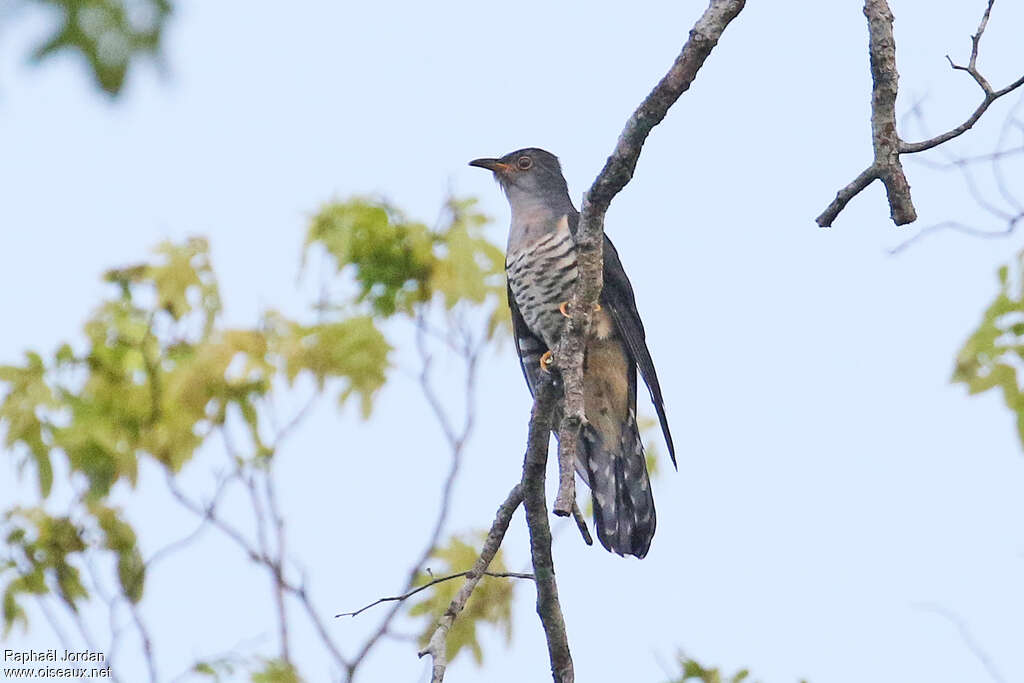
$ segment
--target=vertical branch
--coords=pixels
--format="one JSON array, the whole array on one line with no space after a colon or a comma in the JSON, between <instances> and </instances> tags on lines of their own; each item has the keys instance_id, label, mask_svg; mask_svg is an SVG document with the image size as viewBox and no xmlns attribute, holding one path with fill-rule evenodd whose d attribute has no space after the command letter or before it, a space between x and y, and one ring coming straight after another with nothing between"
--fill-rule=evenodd
<instances>
[{"instance_id":1,"label":"vertical branch","mask_svg":"<svg viewBox=\"0 0 1024 683\"><path fill-rule=\"evenodd\" d=\"M873 82L871 123L876 175L882 180L886 190L892 219L897 226L916 221L916 212L912 202L909 183L906 178L900 159L900 149L901 141L897 132L895 107L898 90L898 76L893 22L894 18L886 0L866 0L864 10L869 25L869 44L870 68Z\"/></svg>"},{"instance_id":2,"label":"vertical branch","mask_svg":"<svg viewBox=\"0 0 1024 683\"><path fill-rule=\"evenodd\" d=\"M531 417L522 478L522 490L530 536L531 554L537 591L537 610L545 632L553 677L555 683L572 683L574 679L573 665L558 595L551 549L551 535L547 514L545 491L545 476L551 427L551 417L555 396L555 387L551 381L541 381L538 387Z\"/></svg>"},{"instance_id":3,"label":"vertical branch","mask_svg":"<svg viewBox=\"0 0 1024 683\"><path fill-rule=\"evenodd\" d=\"M579 278L571 302L571 318L554 353L564 385L565 409L559 432L560 487L555 507L556 514L567 516L571 513L574 496L572 472L579 431L585 419L583 397L583 374L584 340L603 286L603 251L604 217L611 201L631 179L643 146L651 130L664 119L669 109L689 87L730 22L736 18L745 5L744 0L713 0L689 33L689 38L669 70L630 117L619 137L614 151L583 198L577 236Z\"/></svg>"}]
</instances>

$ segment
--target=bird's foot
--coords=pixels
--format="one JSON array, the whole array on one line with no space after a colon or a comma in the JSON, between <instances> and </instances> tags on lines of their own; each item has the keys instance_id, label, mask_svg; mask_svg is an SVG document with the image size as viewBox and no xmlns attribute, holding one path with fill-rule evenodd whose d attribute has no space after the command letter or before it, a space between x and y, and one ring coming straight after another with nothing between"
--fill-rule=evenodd
<instances>
[{"instance_id":1,"label":"bird's foot","mask_svg":"<svg viewBox=\"0 0 1024 683\"><path fill-rule=\"evenodd\" d=\"M540 369L545 372L550 372L549 367L552 361L552 353L549 349L540 357L539 362Z\"/></svg>"},{"instance_id":2,"label":"bird's foot","mask_svg":"<svg viewBox=\"0 0 1024 683\"><path fill-rule=\"evenodd\" d=\"M568 310L570 303L569 301L564 301L559 306L559 310L562 315L567 318L572 317ZM593 311L597 312L602 310L601 303L595 303Z\"/></svg>"}]
</instances>

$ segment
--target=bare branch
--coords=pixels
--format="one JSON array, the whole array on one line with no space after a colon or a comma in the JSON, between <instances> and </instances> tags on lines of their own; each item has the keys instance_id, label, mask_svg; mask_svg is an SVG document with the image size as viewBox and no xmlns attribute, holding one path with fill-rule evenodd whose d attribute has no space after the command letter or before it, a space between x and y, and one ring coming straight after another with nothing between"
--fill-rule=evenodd
<instances>
[{"instance_id":1,"label":"bare branch","mask_svg":"<svg viewBox=\"0 0 1024 683\"><path fill-rule=\"evenodd\" d=\"M541 381L537 389L529 426L529 432L523 470L522 489L530 536L531 554L537 592L537 611L545 631L554 683L574 683L574 673L564 621L558 597L551 547L551 534L548 521L545 491L545 470L547 462L553 407L556 396L555 387L551 381Z\"/></svg>"},{"instance_id":2,"label":"bare branch","mask_svg":"<svg viewBox=\"0 0 1024 683\"><path fill-rule=\"evenodd\" d=\"M851 183L839 190L835 198L825 210L816 220L817 224L821 227L830 227L839 214L853 198L879 177L878 172L873 164L859 174Z\"/></svg>"},{"instance_id":3,"label":"bare branch","mask_svg":"<svg viewBox=\"0 0 1024 683\"><path fill-rule=\"evenodd\" d=\"M403 601L430 587L456 578L468 576L473 570L466 570L461 572L439 577L397 596L383 597L355 611L336 614L336 618L348 616L353 617L381 603L393 601ZM498 578L509 578L534 579L534 575L530 573L510 572L494 572L484 571L482 575Z\"/></svg>"},{"instance_id":4,"label":"bare branch","mask_svg":"<svg viewBox=\"0 0 1024 683\"><path fill-rule=\"evenodd\" d=\"M156 683L159 679L156 669L154 650L151 637L148 629L143 621L137 605L130 601L126 601L133 621L142 642L142 647L144 656L151 682Z\"/></svg>"},{"instance_id":5,"label":"bare branch","mask_svg":"<svg viewBox=\"0 0 1024 683\"><path fill-rule=\"evenodd\" d=\"M933 148L961 135L973 127L994 101L1024 85L1024 76L999 91L994 89L976 67L980 42L988 23L994 0L989 0L977 31L972 37L972 50L967 66L955 64L947 55L951 68L967 72L984 92L984 98L968 119L958 126L941 134L919 142L907 143L898 136L895 117L895 104L898 87L898 74L895 58L895 43L892 28L893 16L886 0L865 0L864 12L868 19L869 35L869 51L873 84L872 97L872 133L874 160L857 178L838 192L836 197L815 221L822 227L829 227L851 199L875 180L881 179L885 185L892 219L897 226L916 221L916 212L913 206L910 191L900 160L900 155L920 152Z\"/></svg>"},{"instance_id":6,"label":"bare branch","mask_svg":"<svg viewBox=\"0 0 1024 683\"><path fill-rule=\"evenodd\" d=\"M440 620L426 647L418 653L420 657L430 654L432 658L432 683L442 683L447 665L447 637L456 617L461 613L481 577L485 572L499 549L512 517L515 511L523 501L523 489L521 484L516 484L499 508L474 567L466 575L466 580Z\"/></svg>"},{"instance_id":7,"label":"bare branch","mask_svg":"<svg viewBox=\"0 0 1024 683\"><path fill-rule=\"evenodd\" d=\"M943 231L953 231L977 238L1004 238L1012 235L1024 220L1024 203L1014 195L1006 181L1003 162L1024 152L1024 146L1004 147L1008 135L1019 122L1015 117L1016 110L1024 104L1022 99L1005 121L994 152L987 154L954 158L947 154L945 164L921 159L916 160L934 169L944 171L955 170L962 173L969 194L979 207L1003 224L1001 228L985 229L971 226L955 220L948 220L927 227L889 251L889 255L896 255L928 236ZM1008 208L1004 208L991 201L981 190L973 172L975 165L989 161L997 190ZM926 125L922 115L917 113L921 128L925 131Z\"/></svg>"},{"instance_id":8,"label":"bare branch","mask_svg":"<svg viewBox=\"0 0 1024 683\"><path fill-rule=\"evenodd\" d=\"M992 90L985 79L972 67L964 67L956 65L950 62L954 69L967 70L983 88L985 92L985 97L968 119L958 126L941 134L927 140L913 143L900 142L900 153L915 153L927 150L935 147L962 134L972 128L994 101L1024 85L1024 75L1003 89L996 91Z\"/></svg>"},{"instance_id":9,"label":"bare branch","mask_svg":"<svg viewBox=\"0 0 1024 683\"><path fill-rule=\"evenodd\" d=\"M214 504L202 505L188 497L175 482L171 473L167 471L166 478L167 485L172 495L181 505L206 521L236 543L251 561L266 568L271 573L276 585L293 597L302 605L325 647L339 667L348 669L350 664L331 637L319 615L313 607L305 584L297 585L286 578L281 561L263 552L251 543L240 530L227 523L218 515Z\"/></svg>"},{"instance_id":10,"label":"bare branch","mask_svg":"<svg viewBox=\"0 0 1024 683\"><path fill-rule=\"evenodd\" d=\"M989 239L1006 237L1012 234L1016 226L1016 221L1010 223L1006 228L999 230L984 230L972 227L956 221L944 221L925 228L912 237L908 239L889 250L889 255L897 255L917 242L934 233L950 230L973 237Z\"/></svg>"},{"instance_id":11,"label":"bare branch","mask_svg":"<svg viewBox=\"0 0 1024 683\"><path fill-rule=\"evenodd\" d=\"M561 516L570 516L575 497L573 473L579 432L584 422L582 362L586 335L603 286L603 246L604 216L612 200L631 179L644 144L651 130L664 119L669 109L689 87L701 67L719 41L725 29L744 7L745 0L713 0L689 33L689 38L669 70L630 117L619 137L614 151L582 200L580 220L576 236L579 277L571 301L571 317L553 354L564 384L564 413L559 429L559 489L553 512Z\"/></svg>"},{"instance_id":12,"label":"bare branch","mask_svg":"<svg viewBox=\"0 0 1024 683\"><path fill-rule=\"evenodd\" d=\"M895 40L893 32L893 16L886 0L866 0L864 10L869 25L869 44L870 66L873 81L872 96L872 136L874 152L874 166L878 177L885 185L892 219L899 226L916 220L916 212L912 203L909 184L905 176L899 157L900 140L897 132L895 107L898 90L898 72L896 66Z\"/></svg>"},{"instance_id":13,"label":"bare branch","mask_svg":"<svg viewBox=\"0 0 1024 683\"><path fill-rule=\"evenodd\" d=\"M432 357L426 344L426 336L430 331L425 317L421 309L416 316L416 340L421 362L419 381L421 390L442 430L451 450L451 460L442 490L440 507L430 536L422 552L410 569L404 590L410 590L420 571L436 548L448 518L454 485L461 465L463 450L475 426L475 397L478 360L483 341L474 339L466 330L461 328L463 344L459 351L466 364L465 388L466 396L466 411L461 429L457 430L445 410L444 405L434 388L431 378ZM385 636L401 607L401 601L395 601L378 626L346 666L346 678L349 682L354 678L356 671L379 640Z\"/></svg>"},{"instance_id":14,"label":"bare branch","mask_svg":"<svg viewBox=\"0 0 1024 683\"><path fill-rule=\"evenodd\" d=\"M816 221L822 227L829 227L849 201L875 180L881 179L885 185L892 219L899 226L916 220L916 212L911 201L910 188L899 158L901 142L896 128L895 105L898 89L898 76L892 13L886 0L866 0L863 10L868 22L870 67L872 78L872 139L875 160L855 180L843 188Z\"/></svg>"}]
</instances>

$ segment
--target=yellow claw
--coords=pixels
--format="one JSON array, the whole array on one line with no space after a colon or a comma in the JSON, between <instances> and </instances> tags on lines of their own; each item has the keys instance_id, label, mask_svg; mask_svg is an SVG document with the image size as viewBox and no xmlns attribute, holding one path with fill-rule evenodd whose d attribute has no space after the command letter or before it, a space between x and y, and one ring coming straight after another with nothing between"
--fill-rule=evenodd
<instances>
[{"instance_id":1,"label":"yellow claw","mask_svg":"<svg viewBox=\"0 0 1024 683\"><path fill-rule=\"evenodd\" d=\"M552 360L552 353L549 349L540 357L539 361L540 369L545 372L550 372L549 367Z\"/></svg>"},{"instance_id":2,"label":"yellow claw","mask_svg":"<svg viewBox=\"0 0 1024 683\"><path fill-rule=\"evenodd\" d=\"M568 318L572 316L568 313L569 301L566 301L561 303L558 308L560 312L563 316ZM594 308L594 312L598 312L602 310L600 303L595 303Z\"/></svg>"}]
</instances>

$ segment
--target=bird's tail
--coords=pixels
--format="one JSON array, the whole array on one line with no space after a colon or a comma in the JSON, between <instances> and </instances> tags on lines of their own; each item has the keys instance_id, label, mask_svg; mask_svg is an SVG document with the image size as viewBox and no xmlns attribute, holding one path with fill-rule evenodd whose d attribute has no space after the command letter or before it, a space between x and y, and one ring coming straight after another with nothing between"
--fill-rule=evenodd
<instances>
[{"instance_id":1,"label":"bird's tail","mask_svg":"<svg viewBox=\"0 0 1024 683\"><path fill-rule=\"evenodd\" d=\"M623 426L621 443L605 444L600 433L589 424L584 426L580 445L584 471L580 472L592 490L595 526L599 540L606 549L621 555L630 554L642 559L647 553L656 528L655 508L642 443L637 426L631 414L630 424Z\"/></svg>"}]
</instances>

